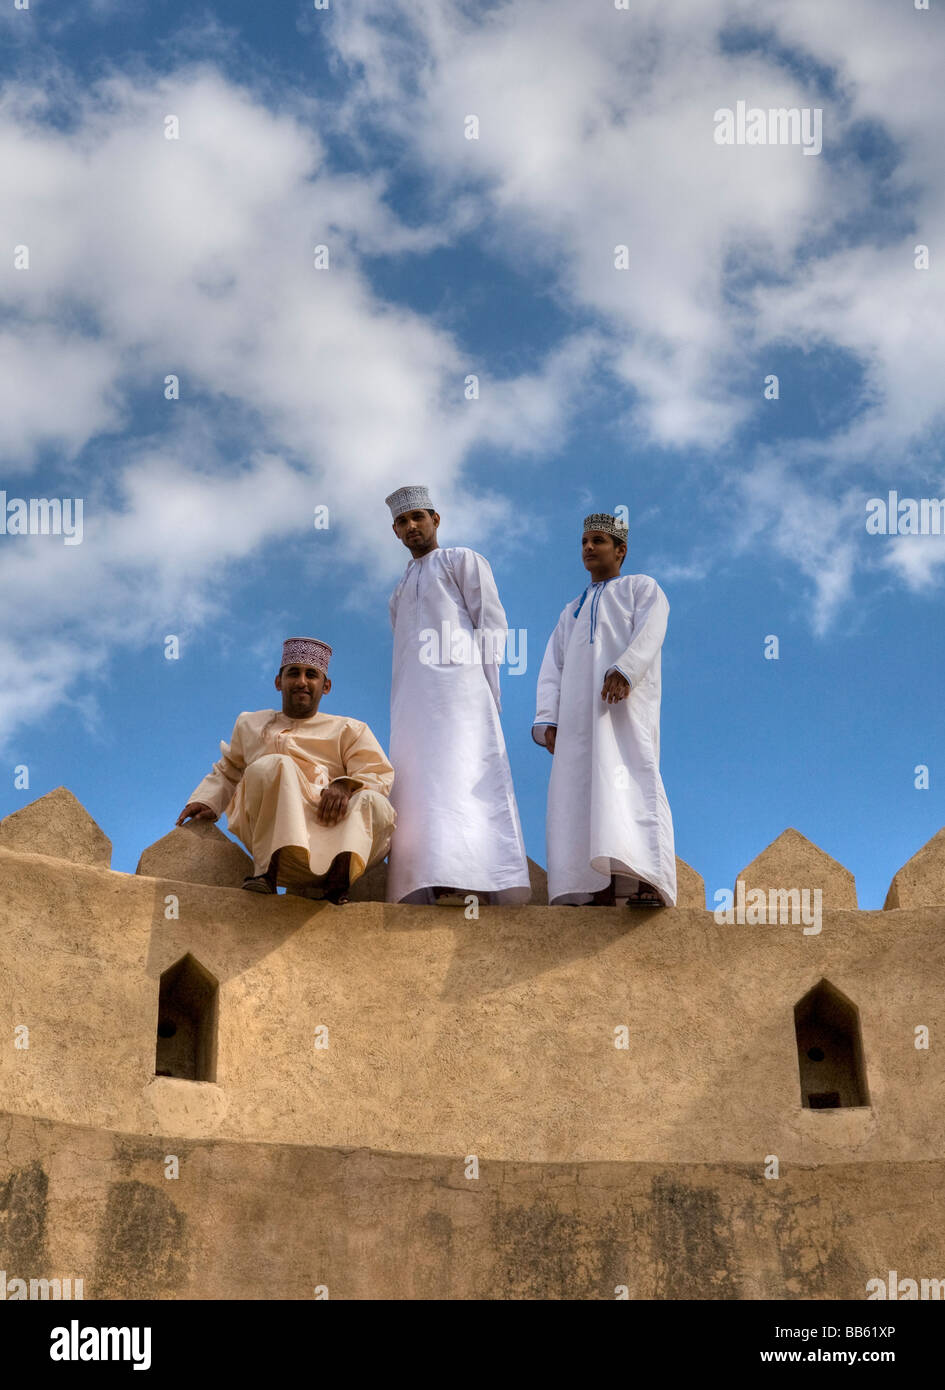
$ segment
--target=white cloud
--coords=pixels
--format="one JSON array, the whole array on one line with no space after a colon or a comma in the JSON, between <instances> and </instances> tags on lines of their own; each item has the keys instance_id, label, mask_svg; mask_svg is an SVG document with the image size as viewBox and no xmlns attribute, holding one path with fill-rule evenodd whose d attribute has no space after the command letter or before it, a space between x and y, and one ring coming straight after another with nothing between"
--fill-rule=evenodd
<instances>
[{"instance_id":1,"label":"white cloud","mask_svg":"<svg viewBox=\"0 0 945 1390\"><path fill-rule=\"evenodd\" d=\"M879 552L881 565L914 592L927 593L940 585L945 574L945 535L908 535L891 537L877 536L871 539L871 543ZM937 498L945 497L945 478L942 478L936 491Z\"/></svg>"},{"instance_id":2,"label":"white cloud","mask_svg":"<svg viewBox=\"0 0 945 1390\"><path fill-rule=\"evenodd\" d=\"M69 458L89 439L120 424L121 412L114 388L117 364L113 347L47 323L28 323L15 330L0 331L0 415L3 421L2 444L4 473L9 476L28 469L35 450L43 446L57 446Z\"/></svg>"},{"instance_id":3,"label":"white cloud","mask_svg":"<svg viewBox=\"0 0 945 1390\"><path fill-rule=\"evenodd\" d=\"M924 470L928 440L943 418L938 366L945 355L945 295L936 252L929 272L913 270L914 244L941 245L945 213L940 147L945 101L932 15L871 0L824 5L818 0L779 0L762 8L745 0L672 4L641 0L625 12L563 0L521 0L478 16L443 0L369 1L335 13L332 33L340 52L364 80L353 84L344 118L352 131L376 113L444 190L477 187L479 219L493 246L514 262L540 265L564 302L591 312L609 341L611 369L635 394L627 427L670 449L723 450L741 425L766 408L760 389L746 399L745 372L769 347L841 348L864 368L864 396L854 424L780 455L777 487L770 492L765 452L730 466L727 477L748 510L737 518L738 535L766 536L775 511L787 513L775 544L815 583L817 624L822 630L847 596L862 552L849 535L848 488L868 475L894 486L906 469ZM825 151L813 158L792 147L720 147L713 142L714 111L743 99L761 107L821 107ZM839 152L872 124L896 152L886 191L901 227L892 237L874 202L876 166ZM912 583L928 581L939 571L930 546L900 567ZM720 38L741 25L759 39L736 52ZM614 272L611 253L618 242L630 247L630 271ZM480 119L480 140L464 140L463 119L472 112Z\"/></svg>"},{"instance_id":4,"label":"white cloud","mask_svg":"<svg viewBox=\"0 0 945 1390\"><path fill-rule=\"evenodd\" d=\"M78 548L40 538L5 537L0 556L6 637L21 655L10 664L0 704L0 730L23 718L22 690L39 636L57 633L67 679L96 669L115 645L145 641L162 622L199 623L215 611L229 568L261 547L309 528L315 503L330 505L333 529L321 553L328 556L347 524L389 542L384 496L392 487L421 474L476 538L507 518L507 502L496 495L480 498L460 477L467 451L487 445L534 458L566 429L568 410L601 345L588 333L560 343L517 379L491 380L486 363L470 362L452 335L411 309L386 303L373 293L359 262L365 251L410 254L439 244L443 229L405 226L384 202L387 178L334 173L312 125L290 114L275 114L211 69L195 68L149 83L115 76L79 100L69 130L43 123L43 97L35 88L7 87L0 102L0 159L17 194L0 213L0 245L28 244L31 268L19 272L3 257L0 295L9 312L0 343L0 409L4 417L4 477L26 494L29 474L52 443L66 462L91 443L103 462L93 477L69 479L74 493L85 496L85 540ZM133 419L143 397L148 420L163 410L168 425L152 438L129 438L121 454L95 441ZM403 567L398 546L380 545L371 583L384 585ZM481 399L464 401L463 380L470 370L481 374ZM235 465L221 437L239 432L244 454ZM313 269L313 247L330 246L331 270ZM164 380L179 376L180 401L164 401ZM180 139L163 138L168 115L179 119Z\"/></svg>"},{"instance_id":5,"label":"white cloud","mask_svg":"<svg viewBox=\"0 0 945 1390\"><path fill-rule=\"evenodd\" d=\"M793 476L783 460L774 455L759 463L744 479L736 496L747 510L738 514L738 523L745 523L740 542L742 549L762 550L774 557L789 561L793 569L806 577L813 597L809 604L811 627L819 635L826 633L840 606L850 597L858 546L865 539L863 503L859 495L833 496L809 480Z\"/></svg>"},{"instance_id":6,"label":"white cloud","mask_svg":"<svg viewBox=\"0 0 945 1390\"><path fill-rule=\"evenodd\" d=\"M365 82L353 87L347 118L352 129L376 109L443 184L460 186L475 180L481 189L480 216L499 225L492 243L516 262L546 267L562 298L595 312L611 336L614 371L639 394L637 418L656 442L673 447L722 444L749 411L733 386L733 373L753 345L752 312L726 295L729 258L788 272L800 239L830 227L841 187L821 160L804 157L798 148L724 149L714 142L714 111L747 94L766 105L804 105L806 93L784 69L758 56L728 56L718 48L718 26L728 6L634 6L633 15L541 0L522 0L473 25L456 6L428 3L392 7L411 29L410 45L395 34L386 1L337 14L333 33L343 55L364 70ZM614 269L614 247L629 247L630 270ZM479 140L464 138L464 116L479 117Z\"/></svg>"},{"instance_id":7,"label":"white cloud","mask_svg":"<svg viewBox=\"0 0 945 1390\"><path fill-rule=\"evenodd\" d=\"M98 668L113 643L138 641L170 610L197 624L213 612L229 565L294 532L314 500L331 504L336 525L390 540L383 495L403 481L428 481L446 521L474 543L508 520L508 502L495 490L481 497L463 470L478 446L507 451L531 466L562 439L586 382L617 380L631 400L627 431L674 451L700 451L741 502L731 535L772 546L812 582L819 631L833 619L864 557L852 503L854 479L901 486L909 464L923 468L940 411L936 377L945 320L937 259L945 201L937 165L945 99L926 15L867 0L855 4L771 3L639 0L628 13L566 0L527 0L474 13L441 0L370 0L332 10L323 27L351 72L347 100L336 109L287 91L277 113L206 65L155 78L142 69L80 94L57 69L48 87L69 126L45 123L43 87L10 83L0 95L0 163L15 194L0 206L0 248L29 244L32 268L20 272L0 253L0 407L4 420L4 478L23 478L52 444L67 463L96 440L104 465L87 480L87 542L76 548L8 539L0 552L8 660L0 689L0 731L27 716L35 644L56 640L71 681ZM422 255L470 229L594 327L542 347L528 373L500 382L436 321L378 298L361 267L365 254ZM870 408L836 435L727 464L729 441L764 403L745 394L744 372L766 346L838 346L864 364ZM763 106L823 105L825 154L811 159L795 148L721 148L713 142L714 110L744 98ZM392 171L337 172L318 133L332 122L370 159L372 127L427 173L433 217L410 226L385 201ZM861 163L833 158L843 135L868 118L896 140L899 163L888 184L915 229L871 235L871 184ZM832 97L793 74L772 49L724 52L719 32L732 19L756 25L835 70ZM120 463L103 437L127 424L143 399L171 413L175 429L130 441ZM942 576L936 546L890 549L886 563L902 581L921 588ZM377 582L384 583L403 563L397 546L378 544ZM236 467L209 420L243 431ZM914 241L931 244L933 270L912 270ZM330 245L332 270L313 270L312 246ZM166 374L180 375L181 401L162 403ZM481 375L481 399L462 399L467 373ZM681 556L678 573L704 573L703 556ZM630 270L613 269L614 246L630 246ZM463 119L479 116L480 140L464 139ZM165 116L180 119L180 140L164 140Z\"/></svg>"}]
</instances>

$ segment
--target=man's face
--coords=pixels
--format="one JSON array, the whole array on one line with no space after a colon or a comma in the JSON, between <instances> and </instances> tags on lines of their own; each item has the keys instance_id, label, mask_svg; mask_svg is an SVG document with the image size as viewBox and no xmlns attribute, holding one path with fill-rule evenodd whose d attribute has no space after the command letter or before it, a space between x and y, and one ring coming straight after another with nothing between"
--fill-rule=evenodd
<instances>
[{"instance_id":1,"label":"man's face","mask_svg":"<svg viewBox=\"0 0 945 1390\"><path fill-rule=\"evenodd\" d=\"M432 516L427 510L414 510L401 514L393 523L393 529L396 535L411 552L415 558L430 551L436 547L436 532L441 518L435 511Z\"/></svg>"},{"instance_id":2,"label":"man's face","mask_svg":"<svg viewBox=\"0 0 945 1390\"><path fill-rule=\"evenodd\" d=\"M582 557L584 565L594 579L613 576L619 572L619 562L623 551L618 549L618 544L613 536L602 532L586 532L582 538Z\"/></svg>"},{"instance_id":3,"label":"man's face","mask_svg":"<svg viewBox=\"0 0 945 1390\"><path fill-rule=\"evenodd\" d=\"M282 669L275 679L275 687L282 693L282 712L292 718L306 718L316 714L321 696L331 690L331 681L324 672L310 666L290 665Z\"/></svg>"}]
</instances>

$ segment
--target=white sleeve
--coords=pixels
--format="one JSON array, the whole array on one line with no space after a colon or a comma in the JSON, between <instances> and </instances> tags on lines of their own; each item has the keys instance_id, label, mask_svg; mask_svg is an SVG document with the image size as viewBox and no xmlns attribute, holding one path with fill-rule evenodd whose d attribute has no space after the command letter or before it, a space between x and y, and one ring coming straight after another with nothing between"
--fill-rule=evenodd
<instances>
[{"instance_id":1,"label":"white sleeve","mask_svg":"<svg viewBox=\"0 0 945 1390\"><path fill-rule=\"evenodd\" d=\"M474 629L480 636L483 670L495 700L497 709L501 710L499 667L504 660L508 626L505 612L500 600L491 568L486 559L469 548L453 548L448 551L448 559L453 575L462 595Z\"/></svg>"},{"instance_id":2,"label":"white sleeve","mask_svg":"<svg viewBox=\"0 0 945 1390\"><path fill-rule=\"evenodd\" d=\"M629 645L605 674L616 670L628 680L632 688L639 683L660 650L666 633L669 610L668 600L656 581L648 576L640 576L640 583L633 589L633 635Z\"/></svg>"},{"instance_id":3,"label":"white sleeve","mask_svg":"<svg viewBox=\"0 0 945 1390\"><path fill-rule=\"evenodd\" d=\"M561 680L564 656L564 628L568 613L566 607L548 641L539 674L537 686L537 709L532 728L532 737L535 742L544 747L544 729L551 724L557 728Z\"/></svg>"}]
</instances>

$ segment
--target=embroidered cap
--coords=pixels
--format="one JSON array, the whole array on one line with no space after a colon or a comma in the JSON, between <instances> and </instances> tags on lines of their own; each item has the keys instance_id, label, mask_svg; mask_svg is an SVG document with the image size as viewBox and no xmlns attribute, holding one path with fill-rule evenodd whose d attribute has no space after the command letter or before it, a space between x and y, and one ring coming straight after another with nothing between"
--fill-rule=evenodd
<instances>
[{"instance_id":1,"label":"embroidered cap","mask_svg":"<svg viewBox=\"0 0 945 1390\"><path fill-rule=\"evenodd\" d=\"M280 669L294 665L305 667L314 667L326 674L332 653L332 648L319 640L306 637L293 637L284 641Z\"/></svg>"},{"instance_id":2,"label":"embroidered cap","mask_svg":"<svg viewBox=\"0 0 945 1390\"><path fill-rule=\"evenodd\" d=\"M428 489L424 486L407 486L399 489L388 496L385 501L389 507L394 521L405 512L415 510L436 510L429 496Z\"/></svg>"},{"instance_id":3,"label":"embroidered cap","mask_svg":"<svg viewBox=\"0 0 945 1390\"><path fill-rule=\"evenodd\" d=\"M582 535L592 531L610 535L616 539L626 543L628 539L628 528L624 523L619 523L613 515L597 513L585 517Z\"/></svg>"}]
</instances>

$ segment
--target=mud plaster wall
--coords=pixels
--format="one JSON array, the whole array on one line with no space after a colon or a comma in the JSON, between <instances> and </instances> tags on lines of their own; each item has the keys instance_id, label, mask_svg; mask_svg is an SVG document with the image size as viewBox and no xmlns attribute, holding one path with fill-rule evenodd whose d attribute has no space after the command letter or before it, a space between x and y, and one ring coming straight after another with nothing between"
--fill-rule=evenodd
<instances>
[{"instance_id":1,"label":"mud plaster wall","mask_svg":"<svg viewBox=\"0 0 945 1390\"><path fill-rule=\"evenodd\" d=\"M0 1267L8 1278L83 1278L86 1298L311 1298L320 1286L334 1298L613 1298L619 1285L633 1298L860 1298L872 1277L943 1278L943 1085L940 1055L945 908L925 906L875 912L828 908L817 937L790 926L719 926L703 908L632 914L624 909L483 909L476 923L458 913L364 902L342 910L295 900L261 900L233 889L111 873L107 868L0 848L0 1173ZM825 977L859 1008L871 1106L821 1112L801 1108L793 1004ZM217 1084L154 1077L159 976L188 951L220 981ZM786 852L812 854L810 844L788 831L754 865L773 884ZM930 1048L915 1049L916 1025L929 1028ZM29 1048L13 1047L16 1026L29 1028ZM628 1049L613 1047L618 1026L627 1026ZM315 1049L316 1028L328 1027L328 1048ZM912 897L941 889L917 878ZM467 1154L477 1155L480 1176L468 1179ZM776 1155L780 1176L764 1177Z\"/></svg>"},{"instance_id":2,"label":"mud plaster wall","mask_svg":"<svg viewBox=\"0 0 945 1390\"><path fill-rule=\"evenodd\" d=\"M461 912L365 903L342 909L292 899L262 899L236 890L137 877L55 859L0 850L0 1017L6 1040L0 1048L0 1111L108 1131L185 1139L381 1150L453 1162L471 1152L484 1162L548 1163L739 1164L760 1173L766 1154L792 1166L940 1160L944 1153L945 1081L941 1064L945 997L945 907L889 911L825 910L821 935L805 936L799 926L720 926L701 908L635 914L625 909L482 908L478 922L466 922ZM793 1005L823 976L859 1007L871 1106L852 1110L812 1111L801 1107ZM217 1084L154 1077L159 975L189 950L220 982ZM30 1048L13 1048L13 1028L28 1025ZM930 1028L930 1049L914 1047L916 1025ZM316 1028L328 1027L328 1049L315 1049ZM169 895L178 900L179 920L164 916ZM619 1026L628 1028L628 1049L613 1046Z\"/></svg>"},{"instance_id":3,"label":"mud plaster wall","mask_svg":"<svg viewBox=\"0 0 945 1390\"><path fill-rule=\"evenodd\" d=\"M842 1163L816 1169L787 1167L778 1180L766 1180L757 1165L620 1163L555 1164L483 1163L478 1180L468 1180L457 1159L213 1140L167 1141L0 1114L0 1265L9 1277L83 1277L86 1298L312 1299L318 1286L337 1298L613 1299L618 1286L626 1286L630 1298L866 1298L866 1281L895 1269L901 1277L945 1277L941 1194L945 1172L943 1162ZM164 1178L168 1152L179 1158L179 1179Z\"/></svg>"}]
</instances>

